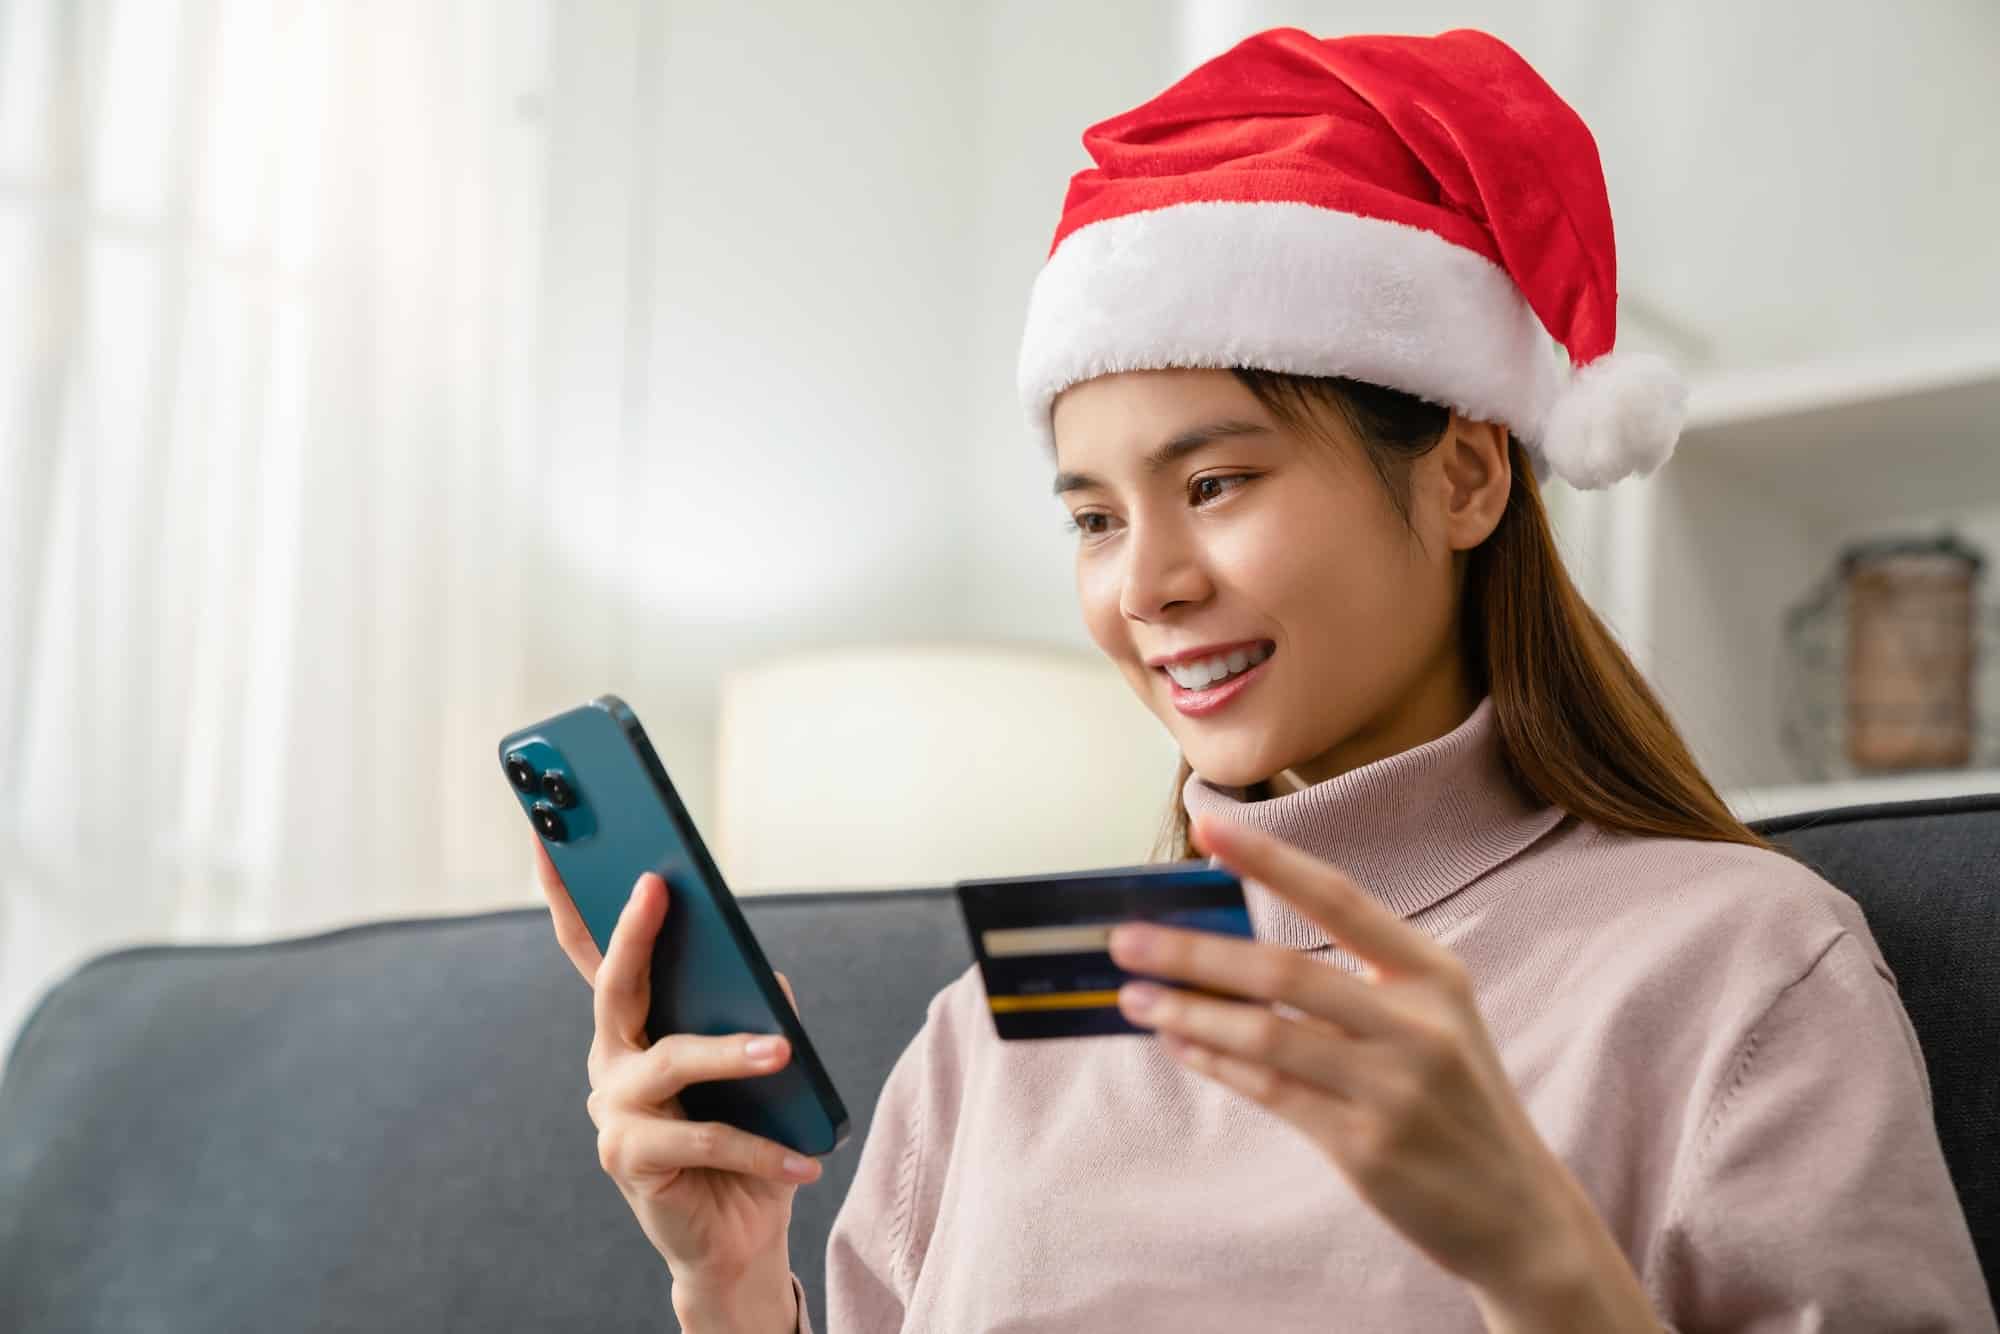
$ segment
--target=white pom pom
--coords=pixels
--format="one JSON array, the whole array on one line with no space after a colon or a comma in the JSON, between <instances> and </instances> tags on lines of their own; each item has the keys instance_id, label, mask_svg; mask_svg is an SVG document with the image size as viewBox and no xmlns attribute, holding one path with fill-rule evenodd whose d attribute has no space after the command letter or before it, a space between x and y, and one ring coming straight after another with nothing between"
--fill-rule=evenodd
<instances>
[{"instance_id":1,"label":"white pom pom","mask_svg":"<svg viewBox=\"0 0 2000 1334\"><path fill-rule=\"evenodd\" d=\"M1688 388L1671 364L1653 354L1612 352L1589 362L1573 375L1552 406L1539 448L1553 473L1578 489L1601 489L1633 474L1650 474L1670 457L1683 424Z\"/></svg>"}]
</instances>

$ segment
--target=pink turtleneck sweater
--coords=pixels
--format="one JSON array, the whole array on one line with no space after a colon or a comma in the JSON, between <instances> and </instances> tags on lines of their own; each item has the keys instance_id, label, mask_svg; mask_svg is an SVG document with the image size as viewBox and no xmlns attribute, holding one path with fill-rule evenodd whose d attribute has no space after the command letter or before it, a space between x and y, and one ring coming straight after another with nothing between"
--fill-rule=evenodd
<instances>
[{"instance_id":1,"label":"pink turtleneck sweater","mask_svg":"<svg viewBox=\"0 0 2000 1334\"><path fill-rule=\"evenodd\" d=\"M1194 778L1183 793L1190 812L1226 812L1332 860L1414 926L1449 946L1469 966L1484 1019L1532 1121L1590 1196L1673 1332L1995 1331L1995 1319L1935 1132L1923 1060L1888 969L1856 904L1805 867L1751 847L1616 834L1530 801L1500 769L1489 697L1450 734L1295 793L1253 803ZM853 1182L828 1239L826 1329L832 1334L1100 1331L1479 1331L1471 1292L1383 1221L1289 1123L1172 1060L1150 1036L1005 1043L996 1039L975 967L942 989L885 1082ZM1357 964L1275 894L1246 884L1256 935L1353 972ZM800 1287L801 1334L815 1328Z\"/></svg>"}]
</instances>

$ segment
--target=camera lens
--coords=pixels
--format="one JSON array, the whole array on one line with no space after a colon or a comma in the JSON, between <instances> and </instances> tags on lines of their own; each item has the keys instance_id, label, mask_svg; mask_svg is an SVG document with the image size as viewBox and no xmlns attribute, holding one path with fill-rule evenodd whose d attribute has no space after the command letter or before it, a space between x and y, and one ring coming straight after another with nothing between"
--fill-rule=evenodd
<instances>
[{"instance_id":1,"label":"camera lens","mask_svg":"<svg viewBox=\"0 0 2000 1334\"><path fill-rule=\"evenodd\" d=\"M532 793L536 789L537 775L534 767L521 752L509 752L505 759L505 766L511 782L523 793Z\"/></svg>"},{"instance_id":2,"label":"camera lens","mask_svg":"<svg viewBox=\"0 0 2000 1334\"><path fill-rule=\"evenodd\" d=\"M567 808L573 806L576 800L574 791L567 779L559 771L549 770L541 776L541 791L557 808Z\"/></svg>"},{"instance_id":3,"label":"camera lens","mask_svg":"<svg viewBox=\"0 0 2000 1334\"><path fill-rule=\"evenodd\" d=\"M552 841L563 841L567 835L566 824L557 810L547 802L536 802L531 809L531 816L536 827L544 837Z\"/></svg>"}]
</instances>

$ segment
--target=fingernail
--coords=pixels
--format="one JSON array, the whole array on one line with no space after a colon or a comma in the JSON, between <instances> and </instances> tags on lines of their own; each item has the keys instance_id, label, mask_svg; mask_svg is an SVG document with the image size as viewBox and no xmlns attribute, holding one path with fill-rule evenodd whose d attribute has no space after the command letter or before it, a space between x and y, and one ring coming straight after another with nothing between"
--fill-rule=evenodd
<instances>
[{"instance_id":1,"label":"fingernail","mask_svg":"<svg viewBox=\"0 0 2000 1334\"><path fill-rule=\"evenodd\" d=\"M1152 942L1151 933L1143 928L1128 926L1123 926L1113 930L1109 944L1114 955L1124 960L1136 962L1145 960L1150 954Z\"/></svg>"},{"instance_id":2,"label":"fingernail","mask_svg":"<svg viewBox=\"0 0 2000 1334\"><path fill-rule=\"evenodd\" d=\"M759 1062L774 1059L780 1050L780 1038L766 1036L753 1039L746 1043L745 1053L751 1060Z\"/></svg>"},{"instance_id":3,"label":"fingernail","mask_svg":"<svg viewBox=\"0 0 2000 1334\"><path fill-rule=\"evenodd\" d=\"M1161 998L1160 988L1148 983L1136 982L1128 984L1121 989L1121 997L1127 1009L1134 1014L1143 1015L1153 1010Z\"/></svg>"},{"instance_id":4,"label":"fingernail","mask_svg":"<svg viewBox=\"0 0 2000 1334\"><path fill-rule=\"evenodd\" d=\"M788 1154L782 1159L781 1168L788 1175L804 1181L814 1176L816 1169L815 1164L810 1160L795 1154Z\"/></svg>"}]
</instances>

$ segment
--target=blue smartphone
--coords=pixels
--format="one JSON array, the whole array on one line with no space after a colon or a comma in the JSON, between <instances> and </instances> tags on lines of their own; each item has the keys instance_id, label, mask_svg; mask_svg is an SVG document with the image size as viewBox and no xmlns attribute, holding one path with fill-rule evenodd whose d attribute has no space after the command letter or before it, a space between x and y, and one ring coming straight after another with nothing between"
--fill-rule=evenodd
<instances>
[{"instance_id":1,"label":"blue smartphone","mask_svg":"<svg viewBox=\"0 0 2000 1334\"><path fill-rule=\"evenodd\" d=\"M615 696L607 695L501 738L497 752L511 788L542 840L581 918L602 952L640 874L655 869L670 887L669 906L650 964L651 997L646 1032L654 1042L675 1032L719 1036L742 1032L782 1034L790 1043L791 1060L772 1075L689 1084L678 1097L689 1120L723 1122L809 1155L825 1155L845 1140L849 1127L848 1112L631 708Z\"/></svg>"}]
</instances>

